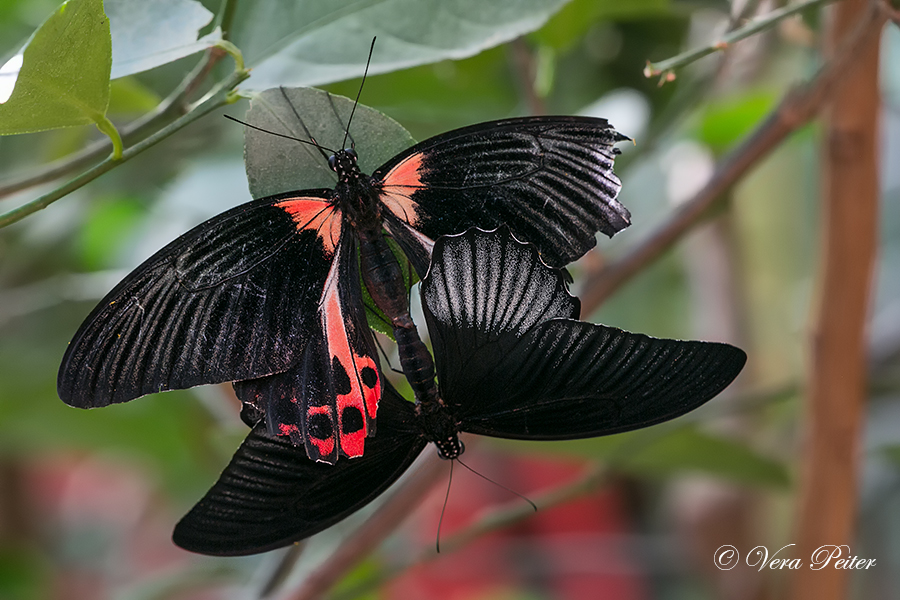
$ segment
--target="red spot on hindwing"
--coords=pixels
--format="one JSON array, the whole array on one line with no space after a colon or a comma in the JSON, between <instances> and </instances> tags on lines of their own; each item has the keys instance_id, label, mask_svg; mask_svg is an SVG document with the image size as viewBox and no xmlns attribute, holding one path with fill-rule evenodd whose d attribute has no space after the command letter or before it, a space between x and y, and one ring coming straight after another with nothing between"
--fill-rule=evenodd
<instances>
[{"instance_id":1,"label":"red spot on hindwing","mask_svg":"<svg viewBox=\"0 0 900 600\"><path fill-rule=\"evenodd\" d=\"M309 406L307 409L307 439L310 444L314 445L321 456L328 456L332 454L335 448L334 421L334 417L330 406L324 405L322 406Z\"/></svg>"},{"instance_id":2,"label":"red spot on hindwing","mask_svg":"<svg viewBox=\"0 0 900 600\"><path fill-rule=\"evenodd\" d=\"M395 166L386 174L382 182L382 191L380 197L383 204L395 215L415 228L418 220L418 204L411 198L415 191L424 185L421 178L423 153L417 153L408 157Z\"/></svg>"},{"instance_id":3,"label":"red spot on hindwing","mask_svg":"<svg viewBox=\"0 0 900 600\"><path fill-rule=\"evenodd\" d=\"M329 202L320 198L308 197L299 197L285 200L274 204L288 213L297 225L299 231L312 230L316 232L323 245L326 255L330 257L334 255L335 249L340 239L342 224L341 212Z\"/></svg>"},{"instance_id":4,"label":"red spot on hindwing","mask_svg":"<svg viewBox=\"0 0 900 600\"><path fill-rule=\"evenodd\" d=\"M365 350L352 347L344 308L338 291L338 279L337 275L340 258L336 257L325 286L320 312L333 374L336 392L335 408L341 453L349 457L363 456L364 442L369 433L368 422L375 417L381 390L377 366L373 358L365 354Z\"/></svg>"},{"instance_id":5,"label":"red spot on hindwing","mask_svg":"<svg viewBox=\"0 0 900 600\"><path fill-rule=\"evenodd\" d=\"M287 436L298 433L299 430L296 424L285 424L281 423L283 424L279 424L279 435Z\"/></svg>"}]
</instances>

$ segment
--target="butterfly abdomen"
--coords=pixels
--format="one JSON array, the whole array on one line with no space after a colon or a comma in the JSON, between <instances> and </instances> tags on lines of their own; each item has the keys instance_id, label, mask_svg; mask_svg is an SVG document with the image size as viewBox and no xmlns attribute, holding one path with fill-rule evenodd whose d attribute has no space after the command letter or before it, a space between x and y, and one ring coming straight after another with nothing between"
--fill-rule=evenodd
<instances>
[{"instance_id":1,"label":"butterfly abdomen","mask_svg":"<svg viewBox=\"0 0 900 600\"><path fill-rule=\"evenodd\" d=\"M400 357L401 367L414 392L416 399L421 402L431 402L436 400L437 392L434 379L435 373L433 359L418 334L415 324L410 316L405 282L396 258L379 231L375 230L359 230L360 256L363 279L374 301L391 322Z\"/></svg>"}]
</instances>

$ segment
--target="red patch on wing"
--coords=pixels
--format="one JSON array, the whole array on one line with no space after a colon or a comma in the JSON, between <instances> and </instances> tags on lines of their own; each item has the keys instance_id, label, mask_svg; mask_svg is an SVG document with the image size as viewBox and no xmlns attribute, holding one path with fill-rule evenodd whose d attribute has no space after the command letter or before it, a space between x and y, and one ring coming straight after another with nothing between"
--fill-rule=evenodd
<instances>
[{"instance_id":1,"label":"red patch on wing","mask_svg":"<svg viewBox=\"0 0 900 600\"><path fill-rule=\"evenodd\" d=\"M297 225L298 230L314 230L322 242L327 255L332 256L340 239L342 224L341 213L331 203L320 198L304 197L287 199L274 205L288 212Z\"/></svg>"},{"instance_id":2,"label":"red patch on wing","mask_svg":"<svg viewBox=\"0 0 900 600\"><path fill-rule=\"evenodd\" d=\"M328 457L334 451L335 445L335 437L333 433L333 419L331 406L322 405L320 406L309 406L307 409L307 421L308 425L307 437L309 442L315 446L320 456ZM324 415L327 425L325 425L314 417ZM320 433L325 434L325 437L316 437Z\"/></svg>"},{"instance_id":3,"label":"red patch on wing","mask_svg":"<svg viewBox=\"0 0 900 600\"><path fill-rule=\"evenodd\" d=\"M383 179L382 186L381 200L388 209L395 215L412 226L416 226L418 218L417 213L418 206L411 197L415 190L423 186L420 173L421 169L423 154L417 153L406 158L388 172Z\"/></svg>"},{"instance_id":4,"label":"red patch on wing","mask_svg":"<svg viewBox=\"0 0 900 600\"><path fill-rule=\"evenodd\" d=\"M349 457L363 456L365 439L368 435L368 421L375 417L381 389L377 368L373 358L355 351L351 346L348 334L344 310L339 298L337 273L341 258L336 258L326 283L320 313L329 354L334 371L334 383L345 388L338 390L336 398L337 427L342 453Z\"/></svg>"},{"instance_id":5,"label":"red patch on wing","mask_svg":"<svg viewBox=\"0 0 900 600\"><path fill-rule=\"evenodd\" d=\"M296 424L285 424L281 423L283 424L279 424L279 435L288 436L299 433L299 430Z\"/></svg>"}]
</instances>

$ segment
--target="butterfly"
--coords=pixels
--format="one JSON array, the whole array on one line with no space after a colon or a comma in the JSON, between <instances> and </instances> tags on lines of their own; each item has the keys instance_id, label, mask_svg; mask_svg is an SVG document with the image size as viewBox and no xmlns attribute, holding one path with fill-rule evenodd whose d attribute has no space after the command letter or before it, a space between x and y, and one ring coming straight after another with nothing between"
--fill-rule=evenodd
<instances>
[{"instance_id":1,"label":"butterfly","mask_svg":"<svg viewBox=\"0 0 900 600\"><path fill-rule=\"evenodd\" d=\"M385 389L364 308L360 279L390 322L400 343L402 367L415 385L406 356L423 357L407 304L407 287L383 231L398 244L420 276L426 273L435 239L476 227L491 229L505 223L514 234L537 245L545 262L559 267L581 256L594 245L597 230L611 236L629 224L629 212L615 199L622 185L612 171L617 142L628 139L603 119L565 116L515 118L483 123L438 135L399 153L369 176L361 172L354 143L326 158L337 180L335 187L277 193L236 207L206 221L164 247L129 274L89 314L65 352L58 378L58 396L73 407L90 408L128 401L149 393L231 381L244 405L243 417L251 425L264 418L267 434L285 436L314 460L334 464L339 456L360 457L375 430L375 417ZM256 100L263 106L282 105L282 114L296 114L301 98L312 98L323 111L356 105L318 91L271 90ZM419 382L423 388L434 385L425 368Z\"/></svg>"},{"instance_id":2,"label":"butterfly","mask_svg":"<svg viewBox=\"0 0 900 600\"><path fill-rule=\"evenodd\" d=\"M174 543L193 552L217 555L242 555L279 548L322 531L366 505L396 481L430 442L435 444L441 457L452 459L463 453L458 432L525 440L561 440L594 437L637 429L672 419L700 406L728 386L745 365L746 353L724 343L660 339L578 320L579 300L569 294L563 273L544 264L535 246L521 243L505 227L492 233L472 228L461 235L441 237L434 245L431 268L421 285L421 297L438 372L440 401L408 402L385 379L377 435L368 441L365 456L330 466L312 460L303 449L269 433L262 422L253 428L213 487L174 528Z\"/></svg>"}]
</instances>

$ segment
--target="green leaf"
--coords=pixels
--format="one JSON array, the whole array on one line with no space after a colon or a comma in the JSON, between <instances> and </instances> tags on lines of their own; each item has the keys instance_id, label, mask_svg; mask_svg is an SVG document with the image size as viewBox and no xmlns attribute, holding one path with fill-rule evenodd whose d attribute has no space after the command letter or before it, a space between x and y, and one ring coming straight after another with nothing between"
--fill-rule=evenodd
<instances>
[{"instance_id":1,"label":"green leaf","mask_svg":"<svg viewBox=\"0 0 900 600\"><path fill-rule=\"evenodd\" d=\"M890 445L881 447L880 450L883 456L887 459L896 467L900 468L900 445Z\"/></svg>"},{"instance_id":2,"label":"green leaf","mask_svg":"<svg viewBox=\"0 0 900 600\"><path fill-rule=\"evenodd\" d=\"M8 599L28 600L46 598L49 591L47 583L50 578L39 557L34 552L25 550L21 547L13 548L0 547L0 598Z\"/></svg>"},{"instance_id":3,"label":"green leaf","mask_svg":"<svg viewBox=\"0 0 900 600\"><path fill-rule=\"evenodd\" d=\"M387 317L377 306L367 289L361 275L361 283L363 302L366 313L367 321L371 329L383 334L396 342L391 323ZM418 278L411 264L397 243L388 237L387 242L399 265L404 281L405 289L409 289L418 282Z\"/></svg>"},{"instance_id":4,"label":"green leaf","mask_svg":"<svg viewBox=\"0 0 900 600\"><path fill-rule=\"evenodd\" d=\"M221 32L217 30L208 35L198 39L198 31L209 23L214 15L196 0L106 0L105 7L110 20L113 59L111 75L113 79L148 70L206 49L215 44L221 37Z\"/></svg>"},{"instance_id":5,"label":"green leaf","mask_svg":"<svg viewBox=\"0 0 900 600\"><path fill-rule=\"evenodd\" d=\"M300 0L288 3L274 0L247 0L238 3L230 38L243 51L247 66L253 68L253 75L245 85L249 89L258 90L279 85L318 85L359 76L363 73L372 37L378 37L369 73L383 73L442 60L468 57L539 28L547 19L564 5L566 0L384 0L378 2L353 0Z\"/></svg>"},{"instance_id":6,"label":"green leaf","mask_svg":"<svg viewBox=\"0 0 900 600\"><path fill-rule=\"evenodd\" d=\"M266 90L253 98L245 119L252 125L274 132L308 140L299 118L319 144L332 150L339 149L344 143L344 128L353 109L353 101L340 96L331 96L334 105L324 91L308 88ZM247 128L245 134L245 165L251 194L255 199L287 191L317 188L332 188L336 181L335 175L320 152L313 146L253 129ZM363 105L359 105L354 113L351 131L359 156L359 164L364 173L370 173L393 156L412 145L414 141L407 131L395 121L381 113Z\"/></svg>"},{"instance_id":7,"label":"green leaf","mask_svg":"<svg viewBox=\"0 0 900 600\"><path fill-rule=\"evenodd\" d=\"M18 77L10 75L3 77L3 86L15 85L8 100L0 106L0 135L23 133L100 122L104 119L108 104L111 49L109 21L103 11L102 0L69 0L41 25L25 48Z\"/></svg>"},{"instance_id":8,"label":"green leaf","mask_svg":"<svg viewBox=\"0 0 900 600\"><path fill-rule=\"evenodd\" d=\"M772 110L777 100L777 95L767 91L756 91L718 102L708 104L704 109L697 134L700 140L707 144L717 153L724 152L754 128L766 114Z\"/></svg>"},{"instance_id":9,"label":"green leaf","mask_svg":"<svg viewBox=\"0 0 900 600\"><path fill-rule=\"evenodd\" d=\"M135 227L146 213L143 203L134 198L116 196L100 202L95 202L90 206L88 219L81 231L79 242L83 264L91 271L115 265L118 253L129 243L133 243L133 232Z\"/></svg>"},{"instance_id":10,"label":"green leaf","mask_svg":"<svg viewBox=\"0 0 900 600\"><path fill-rule=\"evenodd\" d=\"M661 425L632 432L583 440L548 443L501 443L511 449L518 447L539 452L553 452L608 461L614 468L644 476L667 477L686 472L697 472L744 484L771 487L785 487L790 483L785 465L732 439L705 433L694 427L678 427Z\"/></svg>"},{"instance_id":11,"label":"green leaf","mask_svg":"<svg viewBox=\"0 0 900 600\"><path fill-rule=\"evenodd\" d=\"M110 97L108 110L110 114L123 113L139 113L148 112L157 106L162 98L133 77L125 77L110 82Z\"/></svg>"},{"instance_id":12,"label":"green leaf","mask_svg":"<svg viewBox=\"0 0 900 600\"><path fill-rule=\"evenodd\" d=\"M701 472L740 483L774 487L787 487L790 481L786 467L778 461L760 454L749 447L732 439L706 433L691 427L676 430L623 460L624 468L641 473L656 475L664 475L685 471Z\"/></svg>"}]
</instances>

